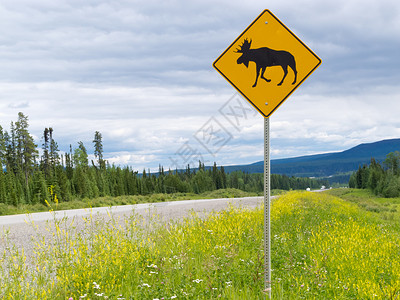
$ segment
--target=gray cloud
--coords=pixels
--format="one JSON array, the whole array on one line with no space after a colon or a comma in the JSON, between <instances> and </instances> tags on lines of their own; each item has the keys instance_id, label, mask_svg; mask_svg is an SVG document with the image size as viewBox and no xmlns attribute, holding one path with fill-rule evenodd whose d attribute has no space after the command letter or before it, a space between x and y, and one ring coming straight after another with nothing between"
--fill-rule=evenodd
<instances>
[{"instance_id":1,"label":"gray cloud","mask_svg":"<svg viewBox=\"0 0 400 300\"><path fill-rule=\"evenodd\" d=\"M29 116L32 132L39 140L44 127L52 126L61 149L66 150L81 140L89 147L96 129L103 133L105 154L109 160L118 164L129 164L140 169L144 167L156 168L159 163L170 165L169 156L174 154L184 142L188 142L202 153L208 155L192 136L212 116L224 121L218 110L234 94L234 90L211 66L213 62L264 8L256 1L112 1L31 1L13 0L0 3L0 26L3 30L0 38L0 123L4 127L17 118L18 110ZM272 152L275 158L346 149L359 143L400 136L396 107L400 94L398 87L400 61L397 56L400 45L400 4L396 1L385 0L379 1L340 0L336 1L297 1L295 5L288 1L272 1L269 8L312 49L322 58L323 63L271 118ZM234 137L216 156L209 155L207 159L223 164L246 163L262 159L262 117L255 117L242 124L243 129L238 131L228 123L223 123Z\"/></svg>"}]
</instances>

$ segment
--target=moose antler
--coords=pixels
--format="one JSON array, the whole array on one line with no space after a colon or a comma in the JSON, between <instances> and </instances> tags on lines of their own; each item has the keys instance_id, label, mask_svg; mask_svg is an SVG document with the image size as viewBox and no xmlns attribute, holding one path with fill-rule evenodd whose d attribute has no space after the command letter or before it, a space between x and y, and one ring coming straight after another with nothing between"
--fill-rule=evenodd
<instances>
[{"instance_id":1,"label":"moose antler","mask_svg":"<svg viewBox=\"0 0 400 300\"><path fill-rule=\"evenodd\" d=\"M245 39L242 44L242 45L239 46L240 48L241 49L237 48L235 52L238 53L243 53L249 50L251 45L252 40L248 41L248 39Z\"/></svg>"}]
</instances>

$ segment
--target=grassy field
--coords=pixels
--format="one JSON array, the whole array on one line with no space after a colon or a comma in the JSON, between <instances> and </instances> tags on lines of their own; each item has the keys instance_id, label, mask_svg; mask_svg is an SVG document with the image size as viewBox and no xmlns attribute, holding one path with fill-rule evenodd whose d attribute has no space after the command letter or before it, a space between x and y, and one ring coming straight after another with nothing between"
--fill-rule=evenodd
<instances>
[{"instance_id":1,"label":"grassy field","mask_svg":"<svg viewBox=\"0 0 400 300\"><path fill-rule=\"evenodd\" d=\"M389 220L393 221L395 220L400 221L400 198L387 198L379 197L373 194L370 190L364 189L337 189L328 191L332 195L337 196L348 201L356 204L364 210L372 212L378 213L379 217L385 220Z\"/></svg>"},{"instance_id":2,"label":"grassy field","mask_svg":"<svg viewBox=\"0 0 400 300\"><path fill-rule=\"evenodd\" d=\"M50 226L55 229L53 245L45 244L40 236L36 236L35 263L33 268L27 265L23 252L10 246L0 258L0 298L5 299L217 299L266 299L263 290L263 209L248 210L243 208L232 207L224 211L210 214L205 220L195 215L167 226L155 215L149 225L137 216L133 216L122 225L115 218L108 222L98 222L91 218L86 219L86 234L75 234L70 220L54 221ZM359 191L344 189L324 193L290 192L273 201L271 218L272 234L272 295L274 299L400 299L400 217L397 211L400 199L381 199ZM370 209L375 206L381 209Z\"/></svg>"},{"instance_id":3,"label":"grassy field","mask_svg":"<svg viewBox=\"0 0 400 300\"><path fill-rule=\"evenodd\" d=\"M400 217L393 209L389 218L386 211L370 210L374 203L382 200L366 193L347 189L340 189L329 193L348 199L352 199L357 205L337 197L326 194L302 193L293 193L280 198L273 206L272 216L273 246L273 264L276 296L282 299L400 299ZM382 202L383 207L391 206L383 203L391 203L389 198ZM395 204L400 199L392 199Z\"/></svg>"}]
</instances>

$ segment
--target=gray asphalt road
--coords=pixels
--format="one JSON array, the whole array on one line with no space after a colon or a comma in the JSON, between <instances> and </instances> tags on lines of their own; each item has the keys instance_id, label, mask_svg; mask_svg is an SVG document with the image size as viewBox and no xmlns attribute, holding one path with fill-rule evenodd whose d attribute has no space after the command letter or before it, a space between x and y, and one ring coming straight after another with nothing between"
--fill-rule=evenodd
<instances>
[{"instance_id":1,"label":"gray asphalt road","mask_svg":"<svg viewBox=\"0 0 400 300\"><path fill-rule=\"evenodd\" d=\"M7 216L0 216L0 226L8 226L16 224L23 224L27 222L34 221L35 223L44 221L57 219L88 216L91 214L96 215L108 215L108 213L117 214L125 214L134 211L138 212L151 209L159 211L159 213L163 214L171 208L174 208L175 213L179 216L179 211L186 211L189 209L205 209L209 211L222 209L227 206L228 203L240 204L245 206L254 207L262 201L264 197L244 197L246 198L241 198L227 199L229 198L215 199L185 200L169 202L147 203L132 205L128 205L108 207L100 207L89 209L80 209L56 211L52 213L48 212L44 212L28 214L23 214Z\"/></svg>"},{"instance_id":2,"label":"gray asphalt road","mask_svg":"<svg viewBox=\"0 0 400 300\"><path fill-rule=\"evenodd\" d=\"M141 215L146 218L150 215L156 214L160 216L161 220L167 221L172 220L178 220L183 217L188 216L192 211L202 215L212 211L219 211L228 207L229 204L251 208L255 208L263 202L263 197L244 197L246 198L190 200L144 204L96 208L61 211L57 211L53 213L48 212L9 216L0 216L0 253L2 253L6 246L4 236L7 234L9 242L14 245L19 249L23 248L25 253L29 257L33 250L33 246L32 237L38 234L42 235L50 239L52 234L49 230L49 224L56 219L68 218L68 220L73 220L77 230L84 230L84 222L83 218L91 215L99 219L109 220L109 214L120 220L130 216L134 213Z\"/></svg>"}]
</instances>

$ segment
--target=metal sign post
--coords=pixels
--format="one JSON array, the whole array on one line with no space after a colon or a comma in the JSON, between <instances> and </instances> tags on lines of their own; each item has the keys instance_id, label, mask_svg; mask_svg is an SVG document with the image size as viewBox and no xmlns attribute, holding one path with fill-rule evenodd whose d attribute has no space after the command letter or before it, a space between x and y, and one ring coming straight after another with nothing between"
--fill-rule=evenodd
<instances>
[{"instance_id":1,"label":"metal sign post","mask_svg":"<svg viewBox=\"0 0 400 300\"><path fill-rule=\"evenodd\" d=\"M265 259L264 263L265 271L265 291L271 299L270 215L270 156L269 133L269 117L308 77L321 63L320 58L313 52L273 14L268 10L264 10L239 36L213 63L214 68L263 115L265 119L264 166L264 241Z\"/></svg>"},{"instance_id":2,"label":"metal sign post","mask_svg":"<svg viewBox=\"0 0 400 300\"><path fill-rule=\"evenodd\" d=\"M264 273L264 285L265 291L271 300L271 254L270 231L270 127L269 118L264 118Z\"/></svg>"}]
</instances>

